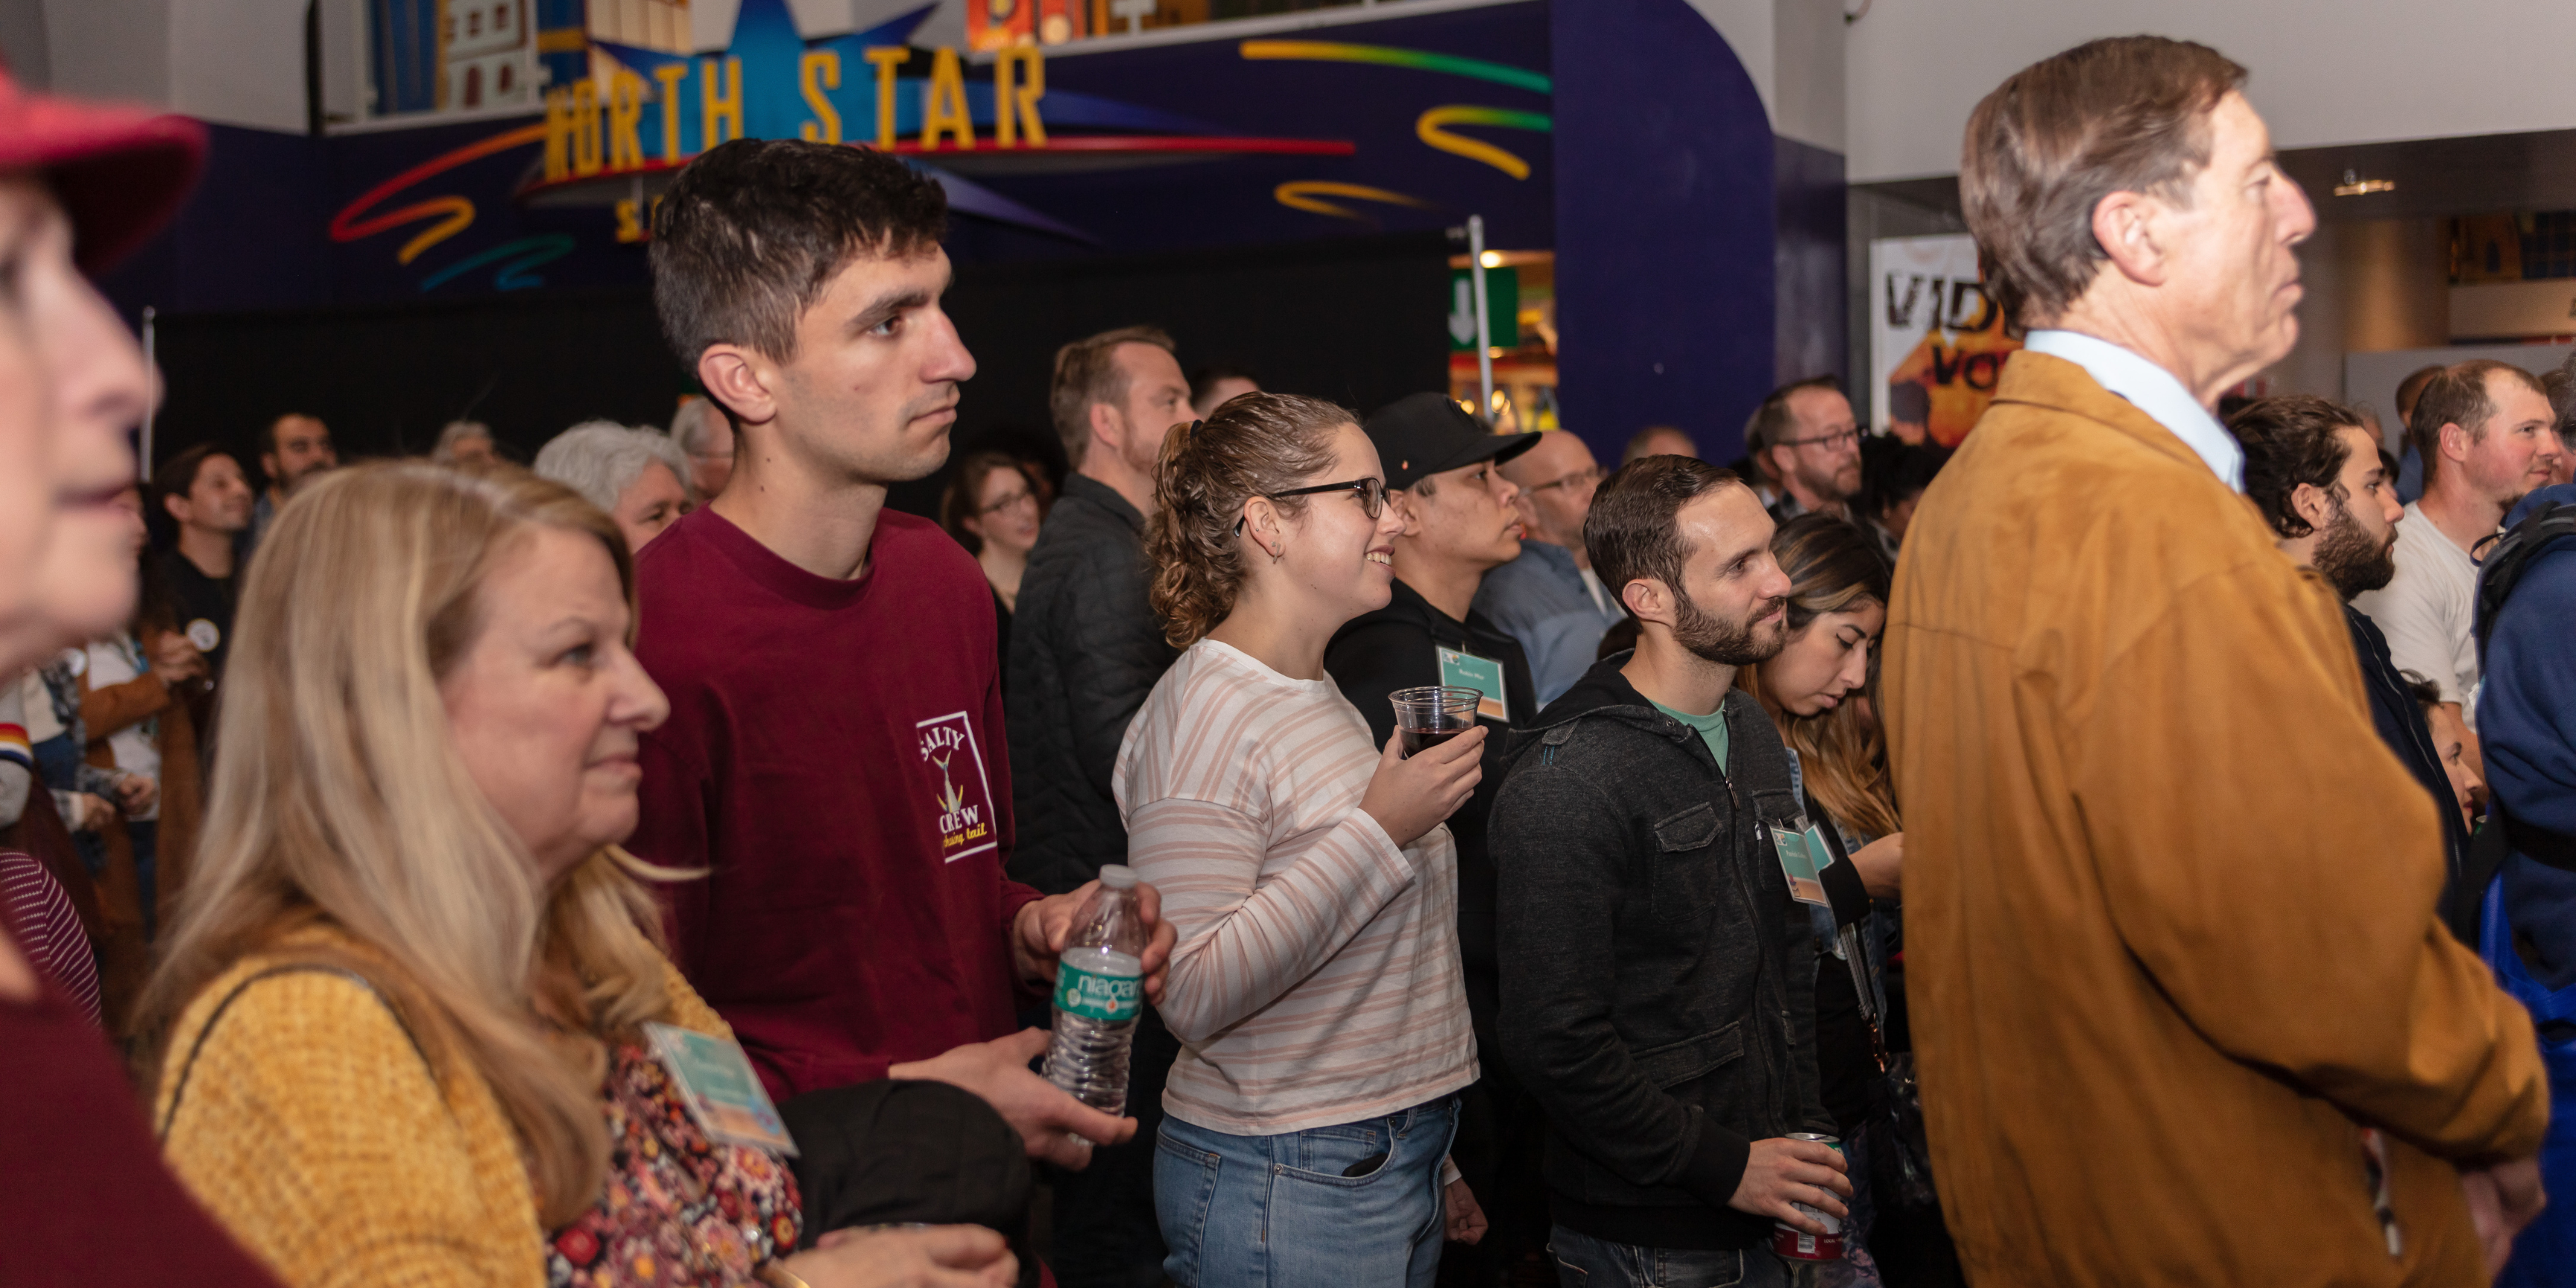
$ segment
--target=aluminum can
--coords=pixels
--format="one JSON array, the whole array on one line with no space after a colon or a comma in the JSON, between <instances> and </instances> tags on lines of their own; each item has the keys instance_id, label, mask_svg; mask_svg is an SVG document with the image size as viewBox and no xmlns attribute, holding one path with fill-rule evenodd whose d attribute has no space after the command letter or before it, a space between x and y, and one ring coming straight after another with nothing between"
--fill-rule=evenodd
<instances>
[{"instance_id":1,"label":"aluminum can","mask_svg":"<svg viewBox=\"0 0 2576 1288\"><path fill-rule=\"evenodd\" d=\"M1776 1222L1770 1246L1774 1254L1786 1260L1812 1262L1841 1260L1843 1256L1842 1224L1840 1218L1805 1204L1792 1203L1798 1212L1821 1223L1830 1232L1824 1235L1809 1234L1785 1222ZM1805 1132L1788 1133L1786 1138L1825 1144L1840 1152L1844 1148L1838 1136Z\"/></svg>"}]
</instances>

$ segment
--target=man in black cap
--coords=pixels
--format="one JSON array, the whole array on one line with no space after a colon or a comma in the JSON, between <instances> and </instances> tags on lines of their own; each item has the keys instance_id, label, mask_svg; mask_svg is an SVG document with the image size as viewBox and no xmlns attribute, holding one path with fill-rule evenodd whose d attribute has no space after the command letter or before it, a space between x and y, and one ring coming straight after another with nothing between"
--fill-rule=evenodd
<instances>
[{"instance_id":1,"label":"man in black cap","mask_svg":"<svg viewBox=\"0 0 2576 1288\"><path fill-rule=\"evenodd\" d=\"M1494 930L1496 874L1488 855L1485 823L1502 776L1503 732L1535 716L1538 704L1522 646L1470 606L1487 572L1520 556L1523 530L1514 502L1519 490L1497 467L1538 445L1539 433L1498 435L1444 394L1421 393L1398 400L1369 417L1364 427L1379 452L1390 500L1406 524L1394 542L1392 598L1386 607L1351 621L1332 639L1325 656L1327 670L1382 744L1394 729L1391 693L1420 685L1475 687L1483 696L1479 716L1492 723L1484 754L1488 780L1448 821L1458 852L1458 928L1465 987L1485 1077L1467 1091L1453 1157L1496 1229L1468 1257L1498 1270L1505 1257L1544 1246L1544 1198L1536 1177L1535 1115L1498 1060L1499 979Z\"/></svg>"}]
</instances>

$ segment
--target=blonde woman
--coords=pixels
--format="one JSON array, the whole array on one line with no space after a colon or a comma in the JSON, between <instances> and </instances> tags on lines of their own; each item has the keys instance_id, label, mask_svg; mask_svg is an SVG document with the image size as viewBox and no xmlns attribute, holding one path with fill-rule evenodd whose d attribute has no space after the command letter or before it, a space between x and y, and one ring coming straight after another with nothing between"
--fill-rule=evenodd
<instances>
[{"instance_id":1,"label":"blonde woman","mask_svg":"<svg viewBox=\"0 0 2576 1288\"><path fill-rule=\"evenodd\" d=\"M1366 723L1324 671L1325 646L1344 623L1390 602L1392 542L1404 522L1388 504L1378 453L1347 410L1316 400L1256 392L1167 437L1157 471L1150 599L1180 655L1129 726L1112 778L1134 869L1164 892L1162 914L1180 933L1159 1013L1185 1045L1165 1088L1153 1184L1170 1277L1179 1285L1430 1285L1445 1233L1473 1240L1485 1222L1447 1157L1457 1118L1457 1091L1478 1077L1456 937L1456 852L1443 822L1468 796L1481 774L1482 727L1403 759L1398 736L1375 749Z\"/></svg>"},{"instance_id":2,"label":"blonde woman","mask_svg":"<svg viewBox=\"0 0 2576 1288\"><path fill-rule=\"evenodd\" d=\"M657 919L637 876L658 875L616 847L636 821L637 738L667 715L666 701L629 652L633 571L618 527L567 489L506 466L481 475L394 461L324 475L282 511L254 559L239 607L222 737L197 871L137 1020L149 1046L152 1117L173 1168L206 1206L291 1285L793 1284L1008 1283L1012 1267L997 1234L957 1229L863 1235L799 1255L797 1194L779 1158L700 1134L640 1032L650 1020L730 1037L655 946Z\"/></svg>"}]
</instances>

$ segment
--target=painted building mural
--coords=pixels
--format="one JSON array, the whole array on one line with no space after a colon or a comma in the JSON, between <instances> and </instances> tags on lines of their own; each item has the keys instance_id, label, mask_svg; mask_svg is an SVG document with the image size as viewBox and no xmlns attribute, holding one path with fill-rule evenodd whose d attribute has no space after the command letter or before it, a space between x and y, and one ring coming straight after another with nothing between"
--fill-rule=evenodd
<instances>
[{"instance_id":1,"label":"painted building mural","mask_svg":"<svg viewBox=\"0 0 2576 1288\"><path fill-rule=\"evenodd\" d=\"M328 302L640 282L652 204L675 171L708 146L735 138L798 138L878 147L902 156L945 186L960 226L952 253L968 260L1279 242L1345 233L1449 227L1482 213L1493 245L1543 248L1551 242L1551 100L1545 5L1525 4L1354 25L1370 40L1260 38L1093 52L1022 42L983 51L912 45L928 6L864 31L806 39L783 0L743 0L726 47L703 55L668 48L680 9L656 27L649 0L632 0L618 29L652 45L597 38L540 0L531 26L527 0L449 0L446 26L459 34L436 42L444 105L528 103L530 114L465 123L427 113L418 127L311 139L340 199L326 219ZM400 35L379 65L405 66L440 27L415 23L379 28ZM374 0L395 20L404 0Z\"/></svg>"}]
</instances>

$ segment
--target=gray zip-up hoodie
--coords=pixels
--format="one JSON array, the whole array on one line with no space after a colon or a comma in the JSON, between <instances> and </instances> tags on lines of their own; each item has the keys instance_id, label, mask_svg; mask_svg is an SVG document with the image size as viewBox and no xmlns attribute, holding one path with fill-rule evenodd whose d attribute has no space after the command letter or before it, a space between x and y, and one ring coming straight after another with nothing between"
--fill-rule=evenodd
<instances>
[{"instance_id":1,"label":"gray zip-up hoodie","mask_svg":"<svg viewBox=\"0 0 2576 1288\"><path fill-rule=\"evenodd\" d=\"M1812 921L1793 901L1764 823L1799 817L1787 753L1772 723L1748 694L1728 692L1729 764L1721 769L1697 732L1648 703L1622 674L1626 653L1602 661L1516 738L1489 832L1498 875L1503 1054L1549 1115L1545 1168L1555 1221L1599 1239L1651 1247L1714 1249L1750 1247L1768 1236L1770 1219L1728 1209L1755 1140L1833 1128L1819 1101L1815 1058Z\"/></svg>"}]
</instances>

